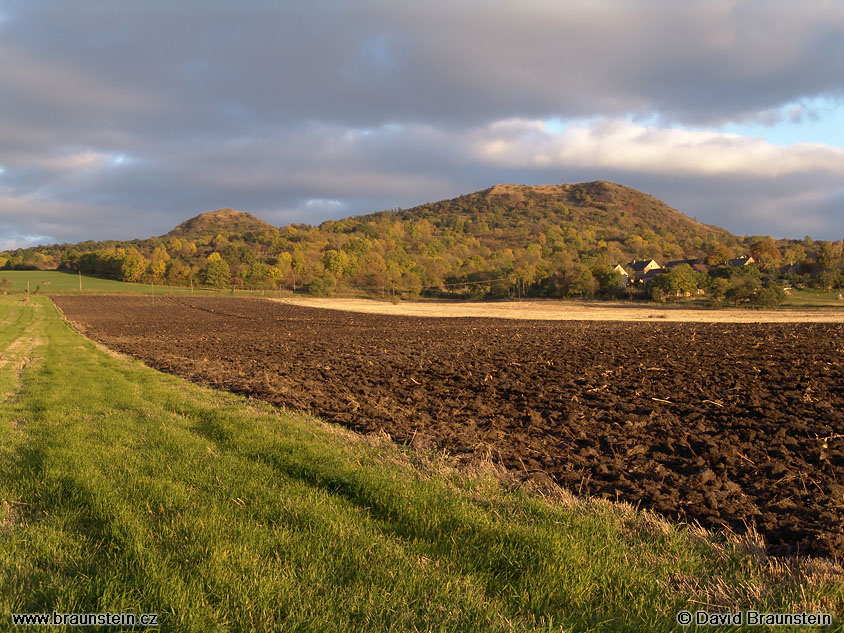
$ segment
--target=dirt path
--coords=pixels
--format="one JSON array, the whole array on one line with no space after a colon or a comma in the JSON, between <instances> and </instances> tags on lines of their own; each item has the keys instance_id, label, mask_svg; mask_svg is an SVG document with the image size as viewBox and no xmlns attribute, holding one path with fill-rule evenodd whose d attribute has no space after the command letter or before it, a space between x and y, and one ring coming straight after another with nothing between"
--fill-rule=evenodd
<instances>
[{"instance_id":1,"label":"dirt path","mask_svg":"<svg viewBox=\"0 0 844 633\"><path fill-rule=\"evenodd\" d=\"M28 315L24 313L23 318L30 321L23 331L0 352L0 374L3 378L3 384L7 386L6 393L0 393L0 402L8 400L13 397L20 387L21 375L26 367L33 363L38 357L37 350L46 343L43 330L45 317L43 307L35 303L25 305L24 311L29 311Z\"/></svg>"},{"instance_id":2,"label":"dirt path","mask_svg":"<svg viewBox=\"0 0 844 633\"><path fill-rule=\"evenodd\" d=\"M601 321L643 322L656 321L702 323L786 323L791 322L844 323L844 308L816 310L800 309L765 310L735 309L683 309L656 305L646 306L618 303L558 301L484 302L402 302L397 304L367 299L293 297L273 300L291 305L374 314L447 318L452 317L476 317L518 319L522 320Z\"/></svg>"}]
</instances>

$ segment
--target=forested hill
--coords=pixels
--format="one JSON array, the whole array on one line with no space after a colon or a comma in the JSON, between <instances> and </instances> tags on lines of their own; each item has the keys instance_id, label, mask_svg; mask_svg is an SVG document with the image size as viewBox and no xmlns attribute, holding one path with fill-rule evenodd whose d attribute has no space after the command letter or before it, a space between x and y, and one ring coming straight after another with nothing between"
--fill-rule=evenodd
<instances>
[{"instance_id":1,"label":"forested hill","mask_svg":"<svg viewBox=\"0 0 844 633\"><path fill-rule=\"evenodd\" d=\"M792 240L735 236L720 228L701 224L651 196L617 184L601 181L588 183L538 186L500 185L482 191L405 210L395 210L325 222L318 226L294 225L277 228L249 214L227 209L202 214L186 221L164 236L141 240L54 245L0 253L0 268L58 268L130 281L145 281L175 285L200 284L222 287L307 289L319 295L348 289L380 294L389 293L410 297L425 294L496 297L524 291L539 296L613 294L620 279L611 272L615 264L652 258L663 264L670 260L700 258L712 266L749 252L768 270L781 263L823 261L825 268L840 270L841 243L825 244Z\"/></svg>"},{"instance_id":2,"label":"forested hill","mask_svg":"<svg viewBox=\"0 0 844 633\"><path fill-rule=\"evenodd\" d=\"M599 250L605 248L619 261L625 257L685 258L706 256L716 242L732 248L738 245L737 238L724 229L699 223L651 196L624 186L604 181L589 183L533 186L501 184L479 192L398 212L396 216L405 222L425 219L437 228L448 230L453 227L469 232L492 247L524 247L537 242L552 245L564 250L567 243L580 249Z\"/></svg>"}]
</instances>

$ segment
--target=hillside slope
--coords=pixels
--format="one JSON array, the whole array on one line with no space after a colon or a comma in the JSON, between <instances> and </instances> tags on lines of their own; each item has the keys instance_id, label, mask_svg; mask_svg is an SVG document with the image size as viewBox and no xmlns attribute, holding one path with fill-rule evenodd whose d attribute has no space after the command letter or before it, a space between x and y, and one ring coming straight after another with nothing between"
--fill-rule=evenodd
<instances>
[{"instance_id":1,"label":"hillside slope","mask_svg":"<svg viewBox=\"0 0 844 633\"><path fill-rule=\"evenodd\" d=\"M644 257L675 258L704 256L714 242L734 247L738 242L737 238L722 228L697 222L654 197L631 188L605 181L587 183L531 186L504 184L449 200L431 203L403 211L398 214L402 220L426 219L436 226L443 227L461 223L455 216L476 224L474 231L480 239L498 236L515 246L544 234L546 239L561 233L565 240L586 246L591 242L614 242L621 255Z\"/></svg>"}]
</instances>

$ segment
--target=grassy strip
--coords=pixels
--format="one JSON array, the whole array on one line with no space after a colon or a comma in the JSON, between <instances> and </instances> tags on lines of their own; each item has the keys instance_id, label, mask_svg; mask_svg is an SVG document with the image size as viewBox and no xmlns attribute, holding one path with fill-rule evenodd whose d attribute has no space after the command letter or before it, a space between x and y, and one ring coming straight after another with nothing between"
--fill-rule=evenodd
<instances>
[{"instance_id":1,"label":"grassy strip","mask_svg":"<svg viewBox=\"0 0 844 633\"><path fill-rule=\"evenodd\" d=\"M29 288L29 294L102 294L181 295L192 294L200 296L218 296L222 295L249 296L282 296L290 293L281 291L239 290L233 292L229 289L221 290L160 285L129 283L108 279L86 276L80 278L77 274L60 271L0 271L0 283L4 278L9 282L8 286L0 287L0 292L5 291L9 294L25 294Z\"/></svg>"},{"instance_id":2,"label":"grassy strip","mask_svg":"<svg viewBox=\"0 0 844 633\"><path fill-rule=\"evenodd\" d=\"M822 610L842 615L844 604L840 568L820 562L772 563L736 544L677 527L625 505L599 501L579 501L560 492L547 497L511 484L489 465L463 472L450 467L446 458L409 453L380 438L364 438L313 419L187 383L103 351L71 330L45 298L0 297L0 320L16 324L0 332L2 349L24 336L42 337L40 352L16 379L9 363L0 372L0 518L0 629L18 612L157 612L166 631L623 631L672 630L679 609L787 611Z\"/></svg>"},{"instance_id":3,"label":"grassy strip","mask_svg":"<svg viewBox=\"0 0 844 633\"><path fill-rule=\"evenodd\" d=\"M81 278L82 291L79 290L80 279L77 274L61 271L12 271L0 270L0 283L5 278L10 284L6 287L0 287L0 294L5 290L9 294L25 294L28 287L31 294L130 294L153 295L238 296L247 297L291 297L290 290L243 290L196 288L129 283L114 280L85 276ZM794 288L790 293L783 304L774 309L780 310L822 308L844 309L844 300L838 300L839 290L800 289ZM675 299L667 304L660 304L647 301L625 302L631 307L647 308L656 306L706 310L713 308L707 296ZM581 300L563 300L547 300L550 305L582 305ZM334 296L350 298L369 297L365 292L351 291ZM725 301L713 309L754 309L747 305L738 308ZM618 306L614 302L592 301L590 305ZM415 303L427 303L430 299L420 298ZM460 305L460 300L452 302Z\"/></svg>"}]
</instances>

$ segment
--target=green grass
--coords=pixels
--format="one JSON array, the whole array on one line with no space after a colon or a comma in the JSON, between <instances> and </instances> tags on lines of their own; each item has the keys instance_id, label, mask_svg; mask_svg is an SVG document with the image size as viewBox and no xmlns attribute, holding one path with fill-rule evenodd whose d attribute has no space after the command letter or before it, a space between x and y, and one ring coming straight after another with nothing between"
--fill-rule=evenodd
<instances>
[{"instance_id":1,"label":"green grass","mask_svg":"<svg viewBox=\"0 0 844 633\"><path fill-rule=\"evenodd\" d=\"M801 289L793 288L783 304L783 307L831 307L844 309L844 300L838 300L840 290L825 290L806 288Z\"/></svg>"},{"instance_id":2,"label":"green grass","mask_svg":"<svg viewBox=\"0 0 844 633\"><path fill-rule=\"evenodd\" d=\"M283 294L278 292L238 290L233 293L229 290L218 290L182 287L129 283L83 275L81 278L82 294L173 294L220 295L255 296ZM10 271L0 270L0 282L6 278L10 284L6 287L8 294L25 294L28 286L30 294L58 294L79 293L80 278L78 274L59 271ZM0 293L4 289L0 286Z\"/></svg>"},{"instance_id":3,"label":"green grass","mask_svg":"<svg viewBox=\"0 0 844 633\"><path fill-rule=\"evenodd\" d=\"M74 293L79 292L80 278L78 274L58 271L0 271L0 281L5 278L10 282L8 289L10 293L20 294L26 292L28 284L30 293L51 294ZM115 293L149 294L153 290L151 286L142 284L133 284L112 280L86 276L81 276L82 293L94 293L98 294ZM190 289L176 288L164 288L169 291L186 292ZM156 293L161 292L163 288L155 286Z\"/></svg>"},{"instance_id":4,"label":"green grass","mask_svg":"<svg viewBox=\"0 0 844 633\"><path fill-rule=\"evenodd\" d=\"M0 369L0 630L9 626L10 612L159 612L163 631L672 631L677 610L753 608L766 611L822 610L842 616L844 609L841 569L827 562L770 562L735 542L673 525L624 504L578 500L560 492L544 495L511 483L489 464L458 471L445 456L416 454L378 438L362 437L303 415L197 386L104 351L73 331L46 298L0 297L0 344L5 362Z\"/></svg>"}]
</instances>

